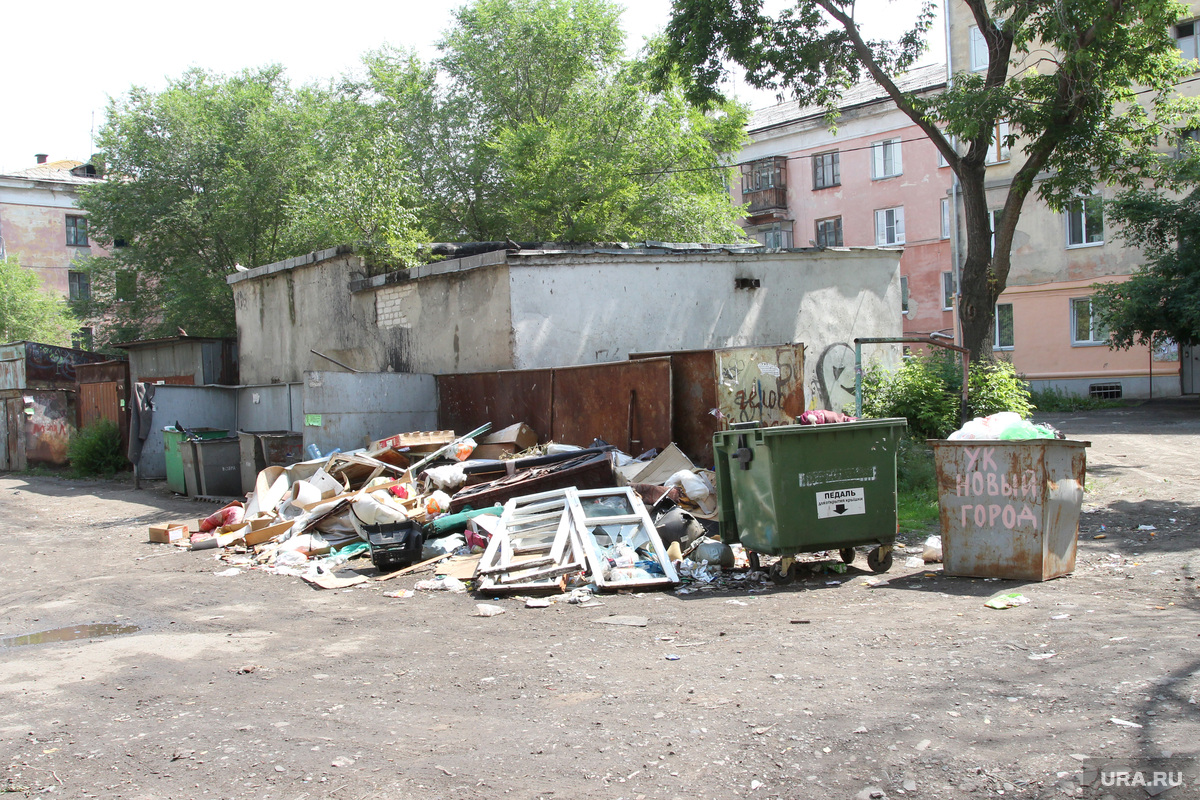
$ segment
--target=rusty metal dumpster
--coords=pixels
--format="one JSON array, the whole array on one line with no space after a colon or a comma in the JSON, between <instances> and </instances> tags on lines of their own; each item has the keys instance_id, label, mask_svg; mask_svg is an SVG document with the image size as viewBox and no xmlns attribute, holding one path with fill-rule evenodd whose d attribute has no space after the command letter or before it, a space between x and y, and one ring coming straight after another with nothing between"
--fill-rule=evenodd
<instances>
[{"instance_id":1,"label":"rusty metal dumpster","mask_svg":"<svg viewBox=\"0 0 1200 800\"><path fill-rule=\"evenodd\" d=\"M1075 567L1079 519L1084 489L1087 442L1050 439L1021 440L932 440L937 476L944 572L949 575L1043 581L1071 573Z\"/></svg>"}]
</instances>

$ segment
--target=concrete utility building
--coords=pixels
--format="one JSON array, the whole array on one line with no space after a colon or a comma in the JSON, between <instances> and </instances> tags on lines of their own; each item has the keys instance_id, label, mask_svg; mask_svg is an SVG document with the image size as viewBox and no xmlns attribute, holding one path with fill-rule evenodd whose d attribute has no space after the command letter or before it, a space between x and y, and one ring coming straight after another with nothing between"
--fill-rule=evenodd
<instances>
[{"instance_id":1,"label":"concrete utility building","mask_svg":"<svg viewBox=\"0 0 1200 800\"><path fill-rule=\"evenodd\" d=\"M899 249L856 248L784 250L708 245L651 245L624 247L561 247L541 249L500 249L374 277L367 275L363 259L348 248L335 248L229 275L236 308L242 385L303 381L305 371L336 369L337 364L363 372L454 373L543 368L625 361L630 354L802 342L806 348L805 383L815 386L818 362L848 379L852 399L854 337L901 336ZM836 408L847 399L843 390L831 401ZM880 357L892 357L897 348L879 348Z\"/></svg>"}]
</instances>

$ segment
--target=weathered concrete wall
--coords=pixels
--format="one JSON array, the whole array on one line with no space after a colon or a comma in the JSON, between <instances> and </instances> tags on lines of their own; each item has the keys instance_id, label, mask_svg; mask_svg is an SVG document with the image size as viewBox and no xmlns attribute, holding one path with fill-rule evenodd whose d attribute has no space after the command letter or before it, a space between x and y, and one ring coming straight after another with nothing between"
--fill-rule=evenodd
<instances>
[{"instance_id":1,"label":"weathered concrete wall","mask_svg":"<svg viewBox=\"0 0 1200 800\"><path fill-rule=\"evenodd\" d=\"M68 273L75 258L93 254L91 246L67 246L66 241L66 215L82 215L76 207L76 192L70 188L13 179L0 179L0 234L3 238L7 255L18 260L24 267L37 273L45 288L64 296L68 294ZM95 247L95 255L103 254L100 248Z\"/></svg>"},{"instance_id":2,"label":"weathered concrete wall","mask_svg":"<svg viewBox=\"0 0 1200 800\"><path fill-rule=\"evenodd\" d=\"M524 369L625 360L630 353L717 348L799 342L805 344L806 395L819 406L840 409L853 395L853 340L857 337L901 336L899 250L852 249L843 251L694 255L604 255L537 257L510 257L516 367ZM759 289L735 288L735 279L758 279ZM881 348L879 358L892 360L896 348Z\"/></svg>"},{"instance_id":3,"label":"weathered concrete wall","mask_svg":"<svg viewBox=\"0 0 1200 800\"><path fill-rule=\"evenodd\" d=\"M498 369L511 366L511 344L508 334L508 285L503 266L458 270L467 259L421 267L411 276L352 293L350 283L366 278L360 257L329 251L262 267L231 277L239 333L241 383L301 382L304 371L338 371L337 365L310 352L316 350L362 372L437 372ZM454 275L440 280L425 277L436 274Z\"/></svg>"},{"instance_id":4,"label":"weathered concrete wall","mask_svg":"<svg viewBox=\"0 0 1200 800\"><path fill-rule=\"evenodd\" d=\"M303 385L304 445L315 444L323 454L337 447L345 451L366 446L369 442L400 432L437 429L437 390L433 375L398 373L356 373L312 371L306 373Z\"/></svg>"}]
</instances>

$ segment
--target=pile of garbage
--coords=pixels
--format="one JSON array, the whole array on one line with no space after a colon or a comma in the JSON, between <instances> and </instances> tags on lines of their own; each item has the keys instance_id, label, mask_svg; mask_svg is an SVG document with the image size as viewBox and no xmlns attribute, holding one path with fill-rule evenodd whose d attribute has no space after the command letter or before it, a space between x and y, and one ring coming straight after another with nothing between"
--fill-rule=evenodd
<instances>
[{"instance_id":1,"label":"pile of garbage","mask_svg":"<svg viewBox=\"0 0 1200 800\"><path fill-rule=\"evenodd\" d=\"M973 439L1004 440L1051 439L1064 439L1066 435L1047 424L1035 424L1014 412L1000 412L988 416L975 418L966 423L958 430L948 436L948 440Z\"/></svg>"},{"instance_id":2,"label":"pile of garbage","mask_svg":"<svg viewBox=\"0 0 1200 800\"><path fill-rule=\"evenodd\" d=\"M539 447L530 427L519 423L485 437L489 424L461 436L452 431L425 431L397 434L362 449L261 470L253 491L202 519L151 527L149 539L198 550L215 549L229 565L298 577L323 588L340 588L369 580L363 573L334 574L351 560L370 558L380 581L437 564L436 578L423 588L462 591L471 586L492 594L670 588L683 581L706 583L739 561L733 549L718 540L716 519L717 501L713 473L696 467L675 445L633 457L599 440L586 447L550 443Z\"/></svg>"}]
</instances>

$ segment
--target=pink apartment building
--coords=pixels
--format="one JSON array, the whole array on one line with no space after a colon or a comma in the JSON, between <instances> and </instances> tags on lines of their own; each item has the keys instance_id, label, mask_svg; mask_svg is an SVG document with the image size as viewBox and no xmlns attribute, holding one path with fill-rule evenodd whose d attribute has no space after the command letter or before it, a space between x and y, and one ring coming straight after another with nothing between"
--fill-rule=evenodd
<instances>
[{"instance_id":1,"label":"pink apartment building","mask_svg":"<svg viewBox=\"0 0 1200 800\"><path fill-rule=\"evenodd\" d=\"M0 257L16 258L23 267L37 273L45 288L68 298L86 297L90 291L88 276L77 259L93 255L104 255L106 251L92 244L88 235L86 218L76 203L80 188L101 180L92 165L70 160L47 162L45 155L39 155L37 165L27 169L0 175ZM91 349L91 328L82 328L72 344L83 349Z\"/></svg>"},{"instance_id":2,"label":"pink apartment building","mask_svg":"<svg viewBox=\"0 0 1200 800\"><path fill-rule=\"evenodd\" d=\"M786 102L754 112L748 130L751 141L739 156L742 183L733 190L736 201L748 203L748 216L742 221L748 235L769 247L901 247L904 334L925 335L935 332L953 335L953 274L951 270L951 169L940 165L937 150L920 129L892 103L874 82L857 85L844 96L833 132L821 108ZM916 69L902 78L901 90L934 93L945 87L947 69L941 64Z\"/></svg>"}]
</instances>

